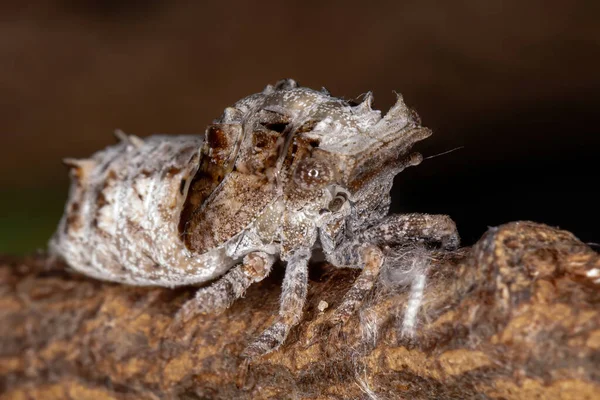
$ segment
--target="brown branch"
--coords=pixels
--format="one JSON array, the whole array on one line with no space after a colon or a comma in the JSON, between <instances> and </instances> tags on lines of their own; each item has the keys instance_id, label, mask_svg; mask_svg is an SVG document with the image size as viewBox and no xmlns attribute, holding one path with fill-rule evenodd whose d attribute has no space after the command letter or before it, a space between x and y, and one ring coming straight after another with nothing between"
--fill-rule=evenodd
<instances>
[{"instance_id":1,"label":"brown branch","mask_svg":"<svg viewBox=\"0 0 600 400\"><path fill-rule=\"evenodd\" d=\"M361 398L396 399L426 398L431 399L487 398L518 399L600 399L600 293L593 277L600 272L600 257L569 233L533 223L520 222L490 230L474 247L434 261L430 270L415 337L401 337L400 328L409 289L379 287L360 313L344 326L322 330L322 322L350 285L356 273L324 266L313 266L305 320L292 333L281 350L246 365L239 356L245 345L271 322L277 310L281 272L252 287L230 310L219 316L205 316L192 320L177 333L166 333L179 306L194 293L192 289L139 288L95 281L67 271L60 265L46 267L47 261L42 257L0 262L0 388L3 398L14 399L349 399ZM317 306L323 300L331 306L322 314Z\"/></svg>"}]
</instances>

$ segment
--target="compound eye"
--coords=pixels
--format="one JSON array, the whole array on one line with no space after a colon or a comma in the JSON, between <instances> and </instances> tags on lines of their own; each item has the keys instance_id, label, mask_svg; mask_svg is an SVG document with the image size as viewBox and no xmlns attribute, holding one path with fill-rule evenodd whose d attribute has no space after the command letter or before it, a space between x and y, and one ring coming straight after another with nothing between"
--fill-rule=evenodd
<instances>
[{"instance_id":1,"label":"compound eye","mask_svg":"<svg viewBox=\"0 0 600 400\"><path fill-rule=\"evenodd\" d=\"M303 159L296 168L293 179L296 184L302 188L308 190L312 190L320 188L328 184L333 178L333 171L327 162L321 160L308 158L310 159Z\"/></svg>"}]
</instances>

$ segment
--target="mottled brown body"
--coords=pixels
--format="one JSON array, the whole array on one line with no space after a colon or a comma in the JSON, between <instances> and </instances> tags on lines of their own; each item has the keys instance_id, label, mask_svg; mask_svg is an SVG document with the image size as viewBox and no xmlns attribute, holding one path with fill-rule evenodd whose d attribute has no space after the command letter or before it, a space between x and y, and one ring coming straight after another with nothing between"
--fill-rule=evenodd
<instances>
[{"instance_id":1,"label":"mottled brown body","mask_svg":"<svg viewBox=\"0 0 600 400\"><path fill-rule=\"evenodd\" d=\"M376 280L390 246L417 242L452 250L460 244L455 224L449 217L414 214L388 216L393 177L407 167L419 164L423 157L409 151L415 143L431 135L431 131L421 126L417 115L405 105L401 97L385 115L371 108L372 96L368 93L360 105L333 97L327 92L300 87L292 80L284 80L236 103L208 126L204 136L154 136L142 139L120 133L121 143L98 152L87 160L70 160L73 181L64 216L50 246L53 253L63 258L75 269L98 278L138 285L177 286L202 283L221 277L220 281L198 291L197 296L182 308L178 321L185 322L198 314L225 309L253 283L265 279L277 259L287 262L279 317L245 352L249 358L273 351L284 341L292 327L300 322L308 289L308 265L314 249L321 249L328 261L337 267L358 268L363 272L331 321L342 324L358 308ZM416 317L424 285L424 270L408 274L407 279L415 281L411 321ZM407 333L413 334L414 326L408 323Z\"/></svg>"}]
</instances>

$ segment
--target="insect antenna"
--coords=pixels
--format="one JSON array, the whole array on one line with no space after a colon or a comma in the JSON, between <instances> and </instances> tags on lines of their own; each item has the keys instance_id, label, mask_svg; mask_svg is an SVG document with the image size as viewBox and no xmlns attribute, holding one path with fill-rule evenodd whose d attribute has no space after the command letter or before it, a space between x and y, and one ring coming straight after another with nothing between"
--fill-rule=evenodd
<instances>
[{"instance_id":1,"label":"insect antenna","mask_svg":"<svg viewBox=\"0 0 600 400\"><path fill-rule=\"evenodd\" d=\"M424 160L425 160L448 154L457 150L463 149L466 146L461 146L454 148L441 153L436 154L431 156L425 157Z\"/></svg>"}]
</instances>

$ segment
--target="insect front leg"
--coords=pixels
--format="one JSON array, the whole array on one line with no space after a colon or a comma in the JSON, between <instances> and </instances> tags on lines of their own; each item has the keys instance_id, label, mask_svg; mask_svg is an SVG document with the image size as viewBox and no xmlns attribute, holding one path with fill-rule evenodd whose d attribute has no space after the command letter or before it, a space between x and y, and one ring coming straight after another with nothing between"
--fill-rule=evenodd
<instances>
[{"instance_id":1,"label":"insect front leg","mask_svg":"<svg viewBox=\"0 0 600 400\"><path fill-rule=\"evenodd\" d=\"M344 323L359 308L368 292L370 291L377 279L384 260L383 248L409 242L422 242L430 244L437 244L447 250L452 250L458 247L460 240L455 223L447 215L409 214L402 215L391 215L378 224L362 232L346 243L342 244L326 255L329 262L338 267L362 268L362 272L344 297L341 304L334 312L329 321L332 324Z\"/></svg>"},{"instance_id":2,"label":"insect front leg","mask_svg":"<svg viewBox=\"0 0 600 400\"><path fill-rule=\"evenodd\" d=\"M284 278L280 305L279 316L276 322L268 328L250 345L244 351L243 356L250 358L266 354L278 348L285 340L291 328L299 322L302 316L302 310L307 296L308 276L308 264L311 254L310 249L300 249L294 253L289 257Z\"/></svg>"},{"instance_id":3,"label":"insect front leg","mask_svg":"<svg viewBox=\"0 0 600 400\"><path fill-rule=\"evenodd\" d=\"M219 313L225 310L237 299L241 297L252 283L261 281L268 275L275 260L274 256L261 252L254 252L245 256L242 263L233 268L225 275L209 287L199 289L196 293L194 298L186 302L178 313L176 320L180 322L186 322L198 314Z\"/></svg>"},{"instance_id":4,"label":"insect front leg","mask_svg":"<svg viewBox=\"0 0 600 400\"><path fill-rule=\"evenodd\" d=\"M460 238L454 221L448 215L437 215L413 213L411 214L403 214L391 215L387 217L380 223L364 231L357 235L356 240L380 245L389 246L414 242L438 245L447 250L454 250L460 245Z\"/></svg>"}]
</instances>

